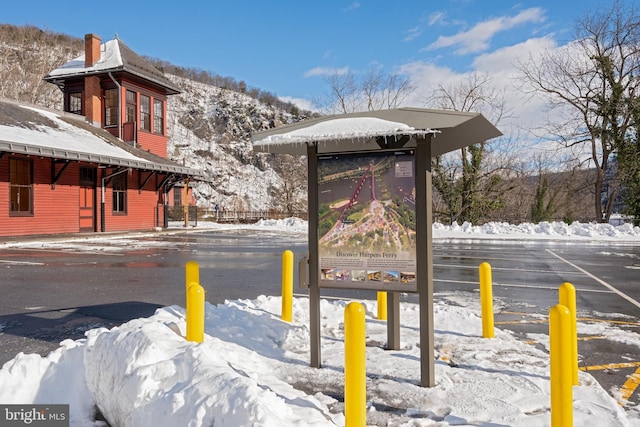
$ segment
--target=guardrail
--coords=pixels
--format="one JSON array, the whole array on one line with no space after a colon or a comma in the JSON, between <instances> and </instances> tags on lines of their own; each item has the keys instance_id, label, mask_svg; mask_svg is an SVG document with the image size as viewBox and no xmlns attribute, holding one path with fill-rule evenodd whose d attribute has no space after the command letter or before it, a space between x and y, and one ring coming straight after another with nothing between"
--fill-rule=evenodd
<instances>
[{"instance_id":1,"label":"guardrail","mask_svg":"<svg viewBox=\"0 0 640 427\"><path fill-rule=\"evenodd\" d=\"M272 210L251 210L247 211L243 210L224 210L206 209L195 206L188 206L188 223L197 225L197 221L205 221L221 223L254 223L261 220L272 219L283 219L293 217L300 218L306 220L309 214L305 211L284 212ZM185 206L171 207L167 206L165 209L165 218L169 221L184 221L185 211Z\"/></svg>"}]
</instances>

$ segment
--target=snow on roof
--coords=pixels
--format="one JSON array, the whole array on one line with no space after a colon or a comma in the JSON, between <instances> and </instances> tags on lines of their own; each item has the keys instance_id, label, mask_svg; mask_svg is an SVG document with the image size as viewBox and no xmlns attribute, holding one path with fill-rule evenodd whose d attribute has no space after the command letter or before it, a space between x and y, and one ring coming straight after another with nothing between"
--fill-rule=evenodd
<instances>
[{"instance_id":1,"label":"snow on roof","mask_svg":"<svg viewBox=\"0 0 640 427\"><path fill-rule=\"evenodd\" d=\"M124 65L117 38L103 43L100 49L101 52L99 60L93 65L89 67L85 67L85 54L82 55L66 63L60 67L50 72L48 77L64 76L74 74L78 74L90 72L95 72L111 70L120 67Z\"/></svg>"},{"instance_id":2,"label":"snow on roof","mask_svg":"<svg viewBox=\"0 0 640 427\"><path fill-rule=\"evenodd\" d=\"M258 145L299 143L325 141L332 140L353 140L383 136L410 135L418 135L432 134L438 132L429 129L425 130L418 130L403 123L390 121L371 117L355 117L351 118L340 118L318 123L308 127L291 131L286 133L271 135L254 143Z\"/></svg>"},{"instance_id":3,"label":"snow on roof","mask_svg":"<svg viewBox=\"0 0 640 427\"><path fill-rule=\"evenodd\" d=\"M149 81L162 86L166 89L168 94L177 94L181 90L175 85L160 71L149 62L130 49L127 45L117 38L101 44L100 49L100 57L94 65L87 67L85 64L85 54L83 54L52 71L43 79L53 83L72 77L107 73L113 71L124 71L143 78Z\"/></svg>"},{"instance_id":4,"label":"snow on roof","mask_svg":"<svg viewBox=\"0 0 640 427\"><path fill-rule=\"evenodd\" d=\"M63 151L81 152L146 162L146 160L129 153L122 149L110 144L96 135L75 126L60 119L58 114L30 107L21 107L32 110L54 122L56 127L37 124L36 129L0 125L0 139Z\"/></svg>"},{"instance_id":5,"label":"snow on roof","mask_svg":"<svg viewBox=\"0 0 640 427\"><path fill-rule=\"evenodd\" d=\"M0 127L0 150L15 153L38 155L46 157L86 161L101 164L107 164L191 175L199 175L198 171L183 167L156 156L157 160L142 157L151 155L132 147L125 148L119 147L116 143L108 140L111 135L98 128L85 129L80 123L74 125L71 119L64 120L59 114L38 108L6 102L0 102ZM134 155L136 151L140 151L140 155Z\"/></svg>"},{"instance_id":6,"label":"snow on roof","mask_svg":"<svg viewBox=\"0 0 640 427\"><path fill-rule=\"evenodd\" d=\"M394 109L365 111L313 118L287 125L264 130L251 134L255 151L307 155L307 145L314 144L317 153L353 151L368 151L384 149L407 148L415 148L420 137L433 140L431 144L431 156L437 156L475 143L487 141L503 134L479 113L404 107ZM413 137L406 140L405 136Z\"/></svg>"}]
</instances>

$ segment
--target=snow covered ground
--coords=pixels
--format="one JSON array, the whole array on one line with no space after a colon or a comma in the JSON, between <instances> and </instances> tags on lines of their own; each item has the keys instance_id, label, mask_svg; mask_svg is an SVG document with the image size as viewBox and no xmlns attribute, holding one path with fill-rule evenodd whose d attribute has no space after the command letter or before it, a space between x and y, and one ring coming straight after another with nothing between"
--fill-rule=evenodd
<instances>
[{"instance_id":1,"label":"snow covered ground","mask_svg":"<svg viewBox=\"0 0 640 427\"><path fill-rule=\"evenodd\" d=\"M67 340L46 357L20 353L0 369L0 403L70 403L71 426L105 426L106 422L96 420L96 406L113 427L176 426L324 426L343 425L344 309L349 301L326 299L322 300L322 369L309 368L308 298L295 296L291 324L280 319L281 301L278 296L261 296L253 300L234 300L215 306L206 304L205 341L199 345L185 340L184 308L176 306L164 307L148 318L136 319L112 329L93 329L81 340ZM367 424L391 426L550 426L549 353L515 339L511 333L497 329L495 339L482 339L478 300L451 306L436 298L434 308L436 361L435 365L436 387L420 388L418 306L406 303L401 304L401 350L385 352L386 323L376 319L376 301L363 301L367 320ZM521 225L493 224L478 227L434 225L434 238L544 239L640 245L640 227L585 224L542 223ZM587 373L580 371L580 384L573 389L574 426L640 426L640 408L624 408ZM214 225L221 228L241 227L297 233L306 233L306 222L291 219L282 221L266 221L250 226ZM627 331L622 339L640 346L640 337ZM623 332L605 326L601 333L613 337ZM578 323L578 333L589 327Z\"/></svg>"}]
</instances>

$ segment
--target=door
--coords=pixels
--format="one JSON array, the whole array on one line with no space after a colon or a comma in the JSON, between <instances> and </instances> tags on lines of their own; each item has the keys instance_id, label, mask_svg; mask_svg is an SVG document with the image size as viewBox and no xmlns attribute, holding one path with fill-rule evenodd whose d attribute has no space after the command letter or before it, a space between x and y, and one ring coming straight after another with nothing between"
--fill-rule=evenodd
<instances>
[{"instance_id":1,"label":"door","mask_svg":"<svg viewBox=\"0 0 640 427\"><path fill-rule=\"evenodd\" d=\"M80 174L79 197L79 231L84 232L92 232L96 231L96 186L97 168L88 168L80 167Z\"/></svg>"}]
</instances>

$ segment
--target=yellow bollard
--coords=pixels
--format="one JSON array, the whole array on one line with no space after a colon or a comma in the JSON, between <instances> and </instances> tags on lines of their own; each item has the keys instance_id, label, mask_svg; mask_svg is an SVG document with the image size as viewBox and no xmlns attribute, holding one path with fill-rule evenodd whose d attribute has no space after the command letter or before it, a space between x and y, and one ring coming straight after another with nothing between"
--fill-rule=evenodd
<instances>
[{"instance_id":1,"label":"yellow bollard","mask_svg":"<svg viewBox=\"0 0 640 427\"><path fill-rule=\"evenodd\" d=\"M378 291L377 294L377 318L380 320L387 320L387 292L383 291Z\"/></svg>"},{"instance_id":2,"label":"yellow bollard","mask_svg":"<svg viewBox=\"0 0 640 427\"><path fill-rule=\"evenodd\" d=\"M480 292L482 319L482 334L484 338L494 338L494 318L493 307L492 284L492 278L491 267L489 263L484 262L479 265Z\"/></svg>"},{"instance_id":3,"label":"yellow bollard","mask_svg":"<svg viewBox=\"0 0 640 427\"><path fill-rule=\"evenodd\" d=\"M570 335L571 331L570 324L570 311L566 306L558 304L550 309L549 316L550 356L550 379L551 401L551 427L573 427L573 417L571 351Z\"/></svg>"},{"instance_id":4,"label":"yellow bollard","mask_svg":"<svg viewBox=\"0 0 640 427\"><path fill-rule=\"evenodd\" d=\"M575 288L571 283L565 282L559 287L559 304L568 308L570 312L570 330L571 352L572 374L572 385L579 385L578 374L578 351L577 330L576 297L576 292Z\"/></svg>"},{"instance_id":5,"label":"yellow bollard","mask_svg":"<svg viewBox=\"0 0 640 427\"><path fill-rule=\"evenodd\" d=\"M193 342L202 343L204 340L204 323L205 317L204 313L205 303L205 293L204 289L199 283L191 282L187 292L186 319L186 339Z\"/></svg>"},{"instance_id":6,"label":"yellow bollard","mask_svg":"<svg viewBox=\"0 0 640 427\"><path fill-rule=\"evenodd\" d=\"M281 319L288 322L292 322L292 310L294 266L294 256L293 252L289 250L285 250L282 255L282 310Z\"/></svg>"},{"instance_id":7,"label":"yellow bollard","mask_svg":"<svg viewBox=\"0 0 640 427\"><path fill-rule=\"evenodd\" d=\"M193 261L187 261L185 268L185 274L186 278L185 283L186 284L185 291L188 291L189 285L193 282L200 284L199 273L199 266L197 262Z\"/></svg>"},{"instance_id":8,"label":"yellow bollard","mask_svg":"<svg viewBox=\"0 0 640 427\"><path fill-rule=\"evenodd\" d=\"M345 417L345 427L365 427L366 423L366 338L365 311L362 304L356 302L352 302L347 305L344 312L345 335L345 383L344 387Z\"/></svg>"}]
</instances>

